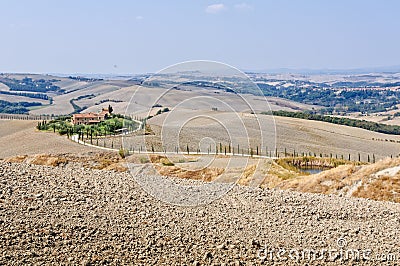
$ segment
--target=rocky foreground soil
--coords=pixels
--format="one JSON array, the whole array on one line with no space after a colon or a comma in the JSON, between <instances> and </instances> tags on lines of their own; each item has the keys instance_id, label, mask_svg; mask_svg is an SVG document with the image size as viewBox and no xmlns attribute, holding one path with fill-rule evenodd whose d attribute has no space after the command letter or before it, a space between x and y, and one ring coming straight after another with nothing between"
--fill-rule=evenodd
<instances>
[{"instance_id":1,"label":"rocky foreground soil","mask_svg":"<svg viewBox=\"0 0 400 266\"><path fill-rule=\"evenodd\" d=\"M0 265L38 264L59 264L82 265L100 264L169 265L243 265L271 264L282 265L377 265L381 263L393 265L400 262L400 204L359 199L275 190L266 190L236 186L221 198L209 204L195 207L180 207L159 201L143 191L129 172L120 173L109 171L88 169L72 164L56 167L0 162ZM357 251L361 257L358 261Z\"/></svg>"}]
</instances>

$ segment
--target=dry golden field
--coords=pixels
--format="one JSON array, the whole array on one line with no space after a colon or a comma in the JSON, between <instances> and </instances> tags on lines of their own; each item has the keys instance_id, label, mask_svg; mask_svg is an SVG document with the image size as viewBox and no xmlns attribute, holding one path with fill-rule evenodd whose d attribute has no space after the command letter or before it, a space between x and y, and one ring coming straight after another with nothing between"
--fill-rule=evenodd
<instances>
[{"instance_id":1,"label":"dry golden field","mask_svg":"<svg viewBox=\"0 0 400 266\"><path fill-rule=\"evenodd\" d=\"M358 152L362 160L366 162L369 154L371 162L374 154L376 160L391 156L396 157L400 152L400 136L383 134L362 129L316 121L303 120L294 118L280 117L273 117L266 115L254 115L243 113L234 114L226 112L199 111L186 109L158 115L148 121L156 135L147 137L155 146L178 140L182 149L188 144L193 151L203 139L210 138L216 143L227 145L232 141L232 146L236 147L238 143L244 149L250 146L254 149L258 146L268 147L269 151L275 152L275 145L281 155L286 148L288 154L293 153L294 149L299 154L305 153L320 156L330 156L339 158L343 155L344 159L348 159L348 155L351 154L351 160L358 160ZM263 143L260 143L260 127L263 135ZM197 116L201 117L187 122L190 118ZM164 136L163 141L157 136ZM265 154L265 147L260 152ZM173 134L179 131L179 135Z\"/></svg>"},{"instance_id":2,"label":"dry golden field","mask_svg":"<svg viewBox=\"0 0 400 266\"><path fill-rule=\"evenodd\" d=\"M53 153L57 154L62 153L77 153L93 151L97 151L98 149L86 147L68 140L67 138L53 133L39 132L35 129L37 122L35 121L19 120L0 120L0 158L4 158L12 156L30 154Z\"/></svg>"}]
</instances>

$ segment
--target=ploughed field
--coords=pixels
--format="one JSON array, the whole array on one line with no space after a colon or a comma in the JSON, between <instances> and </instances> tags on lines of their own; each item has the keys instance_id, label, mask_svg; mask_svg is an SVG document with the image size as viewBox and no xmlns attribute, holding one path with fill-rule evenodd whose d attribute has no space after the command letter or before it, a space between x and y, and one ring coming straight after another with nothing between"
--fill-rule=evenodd
<instances>
[{"instance_id":1,"label":"ploughed field","mask_svg":"<svg viewBox=\"0 0 400 266\"><path fill-rule=\"evenodd\" d=\"M279 248L294 249L300 252L307 250L341 250L336 241L341 238L348 242L344 249L364 251L370 249L372 253L367 256L368 260L359 261L358 265L377 265L377 254L392 254L400 256L398 225L400 221L400 209L398 204L361 199L273 190L236 186L225 195L209 204L192 207L181 207L158 201L144 192L129 173L89 169L73 163L54 167L16 163L9 163L2 161L0 165L0 237L2 244L0 248L0 264L131 264L140 265L159 264L182 265L208 265L212 264L241 265L258 265L264 255L263 249ZM287 260L281 262L275 257L274 265L296 265L310 262L311 265L342 265L350 262L325 256L326 261L301 259L295 262L286 255ZM164 192L168 193L174 187L163 187ZM177 183L185 181L187 186L188 180L176 179ZM201 181L188 181L195 185ZM271 262L268 256L266 262Z\"/></svg>"}]
</instances>

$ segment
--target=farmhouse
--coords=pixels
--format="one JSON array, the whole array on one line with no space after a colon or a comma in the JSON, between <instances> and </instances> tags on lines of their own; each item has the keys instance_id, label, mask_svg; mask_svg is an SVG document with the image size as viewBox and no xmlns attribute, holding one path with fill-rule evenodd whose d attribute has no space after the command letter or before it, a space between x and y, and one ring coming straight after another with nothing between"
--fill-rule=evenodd
<instances>
[{"instance_id":1,"label":"farmhouse","mask_svg":"<svg viewBox=\"0 0 400 266\"><path fill-rule=\"evenodd\" d=\"M99 113L95 113L89 112L91 113L78 114L74 114L71 121L73 125L79 125L83 124L85 125L92 124L96 124L103 121L107 118L110 113L108 108L103 108L101 112Z\"/></svg>"}]
</instances>

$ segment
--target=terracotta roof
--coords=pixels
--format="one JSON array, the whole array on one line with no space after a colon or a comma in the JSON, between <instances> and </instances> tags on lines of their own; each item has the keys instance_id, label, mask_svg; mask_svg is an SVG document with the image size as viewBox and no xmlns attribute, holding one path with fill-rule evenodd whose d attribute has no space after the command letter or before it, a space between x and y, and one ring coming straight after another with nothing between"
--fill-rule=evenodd
<instances>
[{"instance_id":1,"label":"terracotta roof","mask_svg":"<svg viewBox=\"0 0 400 266\"><path fill-rule=\"evenodd\" d=\"M74 124L74 119L76 123L77 121L76 120L84 119L86 120L85 123L97 123L101 121L105 118L105 116L109 114L108 109L104 107L100 113L92 113L94 112L79 114L74 114L73 117L72 121Z\"/></svg>"},{"instance_id":2,"label":"terracotta roof","mask_svg":"<svg viewBox=\"0 0 400 266\"><path fill-rule=\"evenodd\" d=\"M74 114L73 117L76 118L91 118L96 117L96 118L100 115L93 113L85 113L83 114Z\"/></svg>"}]
</instances>

